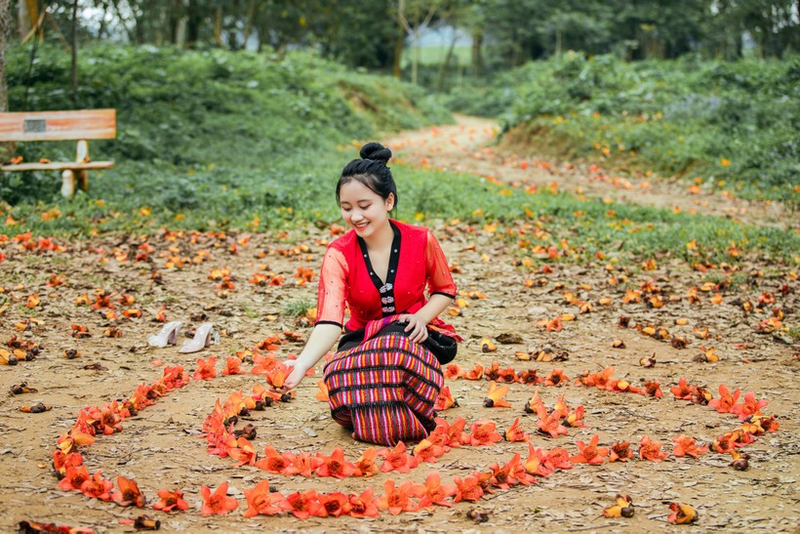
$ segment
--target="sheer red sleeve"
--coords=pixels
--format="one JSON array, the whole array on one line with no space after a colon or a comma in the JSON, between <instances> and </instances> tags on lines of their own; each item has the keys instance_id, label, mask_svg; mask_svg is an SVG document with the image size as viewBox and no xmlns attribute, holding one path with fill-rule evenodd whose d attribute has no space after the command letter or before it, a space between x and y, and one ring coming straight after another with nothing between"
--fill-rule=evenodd
<instances>
[{"instance_id":1,"label":"sheer red sleeve","mask_svg":"<svg viewBox=\"0 0 800 534\"><path fill-rule=\"evenodd\" d=\"M345 300L347 293L349 267L341 250L329 247L324 256L319 280L316 324L324 323L335 324L341 327L344 321L345 309Z\"/></svg>"},{"instance_id":2,"label":"sheer red sleeve","mask_svg":"<svg viewBox=\"0 0 800 534\"><path fill-rule=\"evenodd\" d=\"M426 255L426 272L430 294L439 293L454 298L457 293L457 289L451 274L447 260L438 242L429 230L427 234Z\"/></svg>"}]
</instances>

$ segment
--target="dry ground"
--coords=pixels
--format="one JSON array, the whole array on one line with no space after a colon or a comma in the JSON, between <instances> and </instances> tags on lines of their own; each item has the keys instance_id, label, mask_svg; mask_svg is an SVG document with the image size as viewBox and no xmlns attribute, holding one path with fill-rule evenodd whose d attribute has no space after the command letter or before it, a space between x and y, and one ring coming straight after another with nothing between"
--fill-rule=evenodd
<instances>
[{"instance_id":1,"label":"dry ground","mask_svg":"<svg viewBox=\"0 0 800 534\"><path fill-rule=\"evenodd\" d=\"M654 271L625 265L628 282L610 286L605 262L580 267L555 262L553 273L537 272L545 262L517 267L509 250L484 229L438 223L433 228L457 272L454 276L462 292L483 292L487 298L467 298L459 316L447 316L466 339L456 362L466 370L477 364L537 370L540 377L559 367L572 379L568 386L539 388L548 408L562 395L571 406L585 405L588 428L573 429L556 439L535 432L536 417L522 411L534 388L513 383L507 397L513 408L483 408L487 381L448 381L460 406L441 413L444 418L491 419L504 431L517 416L537 448L564 447L576 455L575 442L598 434L602 445L628 439L635 447L645 433L672 451L671 438L684 433L705 444L738 426L736 417L674 399L668 388L683 377L716 393L721 383L770 401L764 412L777 415L782 428L749 444L750 470L734 472L727 456L709 452L697 459L671 457L660 463L638 460L561 470L533 485L495 492L476 503L363 520L313 518L302 522L290 516L243 518L243 492L265 477L284 494L299 490L358 492L373 486L380 495L385 479L423 481L430 467L440 471L445 482L527 452L526 444L501 442L491 446L458 448L407 475L380 474L371 479L290 478L271 475L206 454L206 443L196 435L215 402L238 390L248 391L264 378L249 374L192 382L125 422L123 432L101 437L83 453L90 472L100 469L113 481L120 474L134 479L153 503L160 488L183 488L191 509L169 515L150 510L166 530L215 531L521 531L796 531L798 522L799 430L798 348L755 330L775 306L784 310L784 324L796 325L798 282L787 266L743 263L717 305L710 301L717 289L700 293L700 303L689 303L689 291L710 280L721 282L729 277L718 268L702 274L677 261L657 259ZM298 266L318 269L330 233L327 228L283 235L253 234L246 244L240 235L162 234L150 237L150 261L134 261L141 237L109 236L85 241L59 242L65 251L22 250L14 241L0 245L7 258L0 266L0 342L17 335L43 347L36 360L0 367L0 493L0 530L11 531L20 520L50 521L106 531L132 531L119 520L140 516L142 512L59 490L49 462L58 435L72 427L80 408L129 397L138 384L156 381L166 364L196 369L195 359L215 355L222 361L271 335L289 331L307 332L288 311L289 304L314 300L314 283L294 285ZM581 180L579 171L546 170L534 162L523 177L518 156L485 147L493 136L493 124L462 118L462 125L406 133L391 143L406 162L446 167L513 180L558 180L566 190L581 186L587 194L629 196L631 191L610 180ZM281 451L330 452L340 444L351 461L366 448L331 421L325 404L314 398L320 366L297 390L297 399L253 414L251 422L258 428L257 451L269 443ZM193 356L147 346L146 339L161 326L152 320L163 304L168 320L212 321L221 336L216 344ZM652 181L647 191L666 191L657 202L770 223L775 208L710 195L688 196L669 193L669 183ZM578 375L611 365L632 383L658 379L665 394L661 399L571 385ZM228 480L241 509L225 517L201 517L199 486L215 487ZM107 320L75 299L99 290L112 292L117 314L130 307L142 310L142 318ZM626 291L651 282L668 303L660 309L621 301ZM695 527L672 526L665 522L673 500L695 505L701 517ZM619 491L632 496L637 514L629 520L597 517ZM690 342L682 351L637 331L635 324L662 326ZM517 361L515 354L548 345L568 354L565 362ZM497 345L497 352L482 353L481 338L517 333L519 343ZM259 271L285 275L284 285L264 287L248 283ZM563 313L575 313L577 318L552 333L535 325ZM222 294L208 273L228 267L234 287ZM765 293L774 295L776 303L746 313L736 301L756 304ZM582 314L564 298L565 291L594 305L594 312ZM716 349L718 363L693 362L701 347ZM22 413L18 408L42 401L53 410L38 414ZM78 340L70 336L71 324L86 325L93 337ZM489 513L487 523L476 524L465 517L473 507ZM10 386L25 381L39 392L12 396ZM14 324L29 316L42 322L20 333ZM301 350L302 344L286 342L277 350L281 356ZM175 256L189 260L182 269L169 268L166 263ZM655 353L654 368L641 368L638 360ZM56 287L46 285L53 272L66 283ZM137 300L127 307L117 301L123 292ZM694 328L709 328L709 338L696 339ZM111 326L123 332L117 339L102 335ZM79 358L64 359L65 349L78 349ZM31 294L39 295L39 306L25 307ZM617 326L621 315L630 317L630 329ZM626 349L611 348L614 338L623 339ZM637 200L651 203L635 186ZM83 369L96 362L108 370ZM689 319L685 327L673 324L680 317Z\"/></svg>"}]
</instances>

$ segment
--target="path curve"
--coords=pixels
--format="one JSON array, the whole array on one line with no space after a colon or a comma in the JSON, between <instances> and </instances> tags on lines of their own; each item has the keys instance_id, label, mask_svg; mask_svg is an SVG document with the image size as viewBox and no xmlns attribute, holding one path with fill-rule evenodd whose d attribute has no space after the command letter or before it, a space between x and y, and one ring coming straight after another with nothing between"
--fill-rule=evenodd
<instances>
[{"instance_id":1,"label":"path curve","mask_svg":"<svg viewBox=\"0 0 800 534\"><path fill-rule=\"evenodd\" d=\"M787 229L800 229L800 221L785 209L781 203L769 201L751 201L735 197L731 194L705 190L685 181L655 177L645 178L623 177L603 169L601 161L567 162L539 156L529 152L520 154L498 142L499 126L497 120L470 116L455 115L456 123L400 132L387 139L387 144L395 153L399 161L413 165L434 168L485 177L493 177L510 184L521 185L537 184L545 185L557 182L560 190L591 197L663 208L692 213L722 216L746 223L764 226L778 226Z\"/></svg>"}]
</instances>

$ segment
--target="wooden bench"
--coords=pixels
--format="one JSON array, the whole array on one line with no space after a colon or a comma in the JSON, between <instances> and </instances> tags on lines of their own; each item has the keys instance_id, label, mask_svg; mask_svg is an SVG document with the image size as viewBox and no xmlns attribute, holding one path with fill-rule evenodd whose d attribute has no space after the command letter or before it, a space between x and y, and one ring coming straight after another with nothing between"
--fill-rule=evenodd
<instances>
[{"instance_id":1,"label":"wooden bench","mask_svg":"<svg viewBox=\"0 0 800 534\"><path fill-rule=\"evenodd\" d=\"M0 170L7 172L28 171L62 171L62 195L70 199L74 195L76 182L79 188L85 191L88 187L88 170L112 168L114 161L90 161L87 140L116 138L116 109L96 109L91 110L27 112L16 112L0 113L0 142L56 141L61 140L77 140L77 154L76 161L5 164L0 166Z\"/></svg>"}]
</instances>

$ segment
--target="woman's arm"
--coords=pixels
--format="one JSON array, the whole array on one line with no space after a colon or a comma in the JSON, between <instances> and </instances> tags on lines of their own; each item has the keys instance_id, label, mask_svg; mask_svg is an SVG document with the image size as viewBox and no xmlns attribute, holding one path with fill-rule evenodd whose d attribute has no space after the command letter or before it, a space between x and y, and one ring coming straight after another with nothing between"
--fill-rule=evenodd
<instances>
[{"instance_id":1,"label":"woman's arm","mask_svg":"<svg viewBox=\"0 0 800 534\"><path fill-rule=\"evenodd\" d=\"M408 322L408 326L404 330L409 333L409 338L413 341L420 343L426 340L428 336L427 325L430 322L452 304L454 298L438 293L432 295L426 304L419 310L413 314L401 314L400 321Z\"/></svg>"},{"instance_id":2,"label":"woman's arm","mask_svg":"<svg viewBox=\"0 0 800 534\"><path fill-rule=\"evenodd\" d=\"M285 381L283 388L279 388L278 391L285 392L297 387L300 383L308 370L316 364L331 348L341 334L341 327L333 324L317 324L313 329L306 344L297 360L290 360L284 363L293 366L293 369Z\"/></svg>"}]
</instances>

